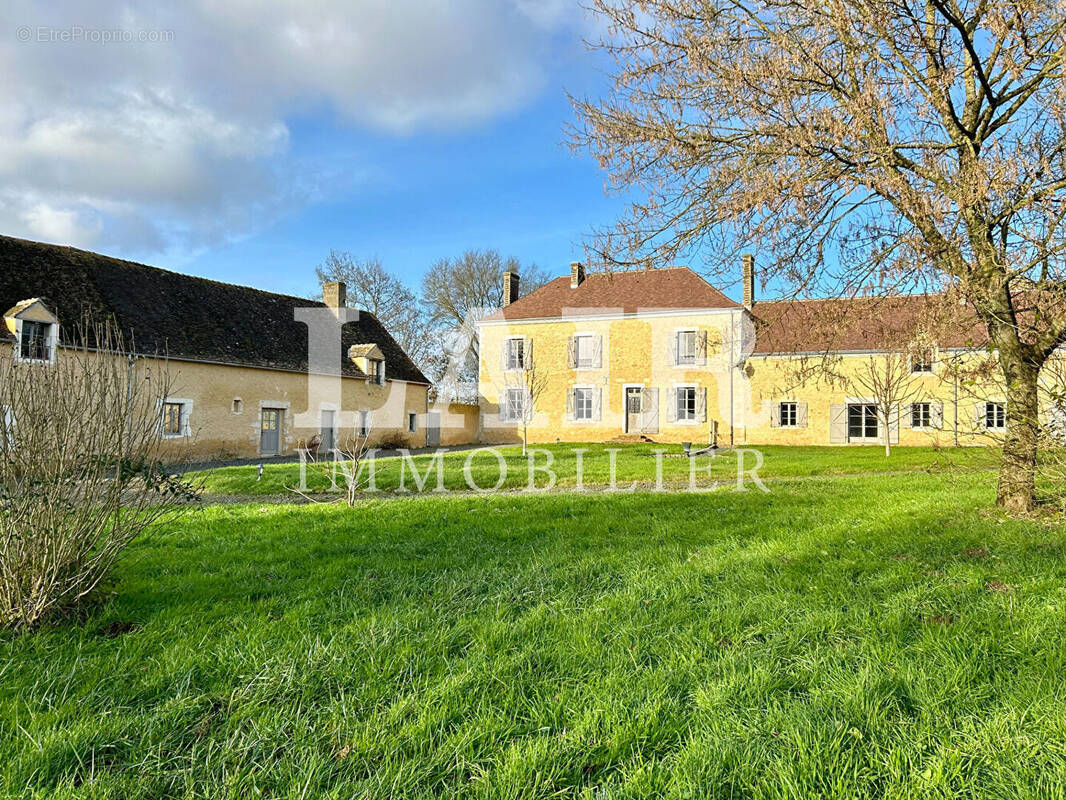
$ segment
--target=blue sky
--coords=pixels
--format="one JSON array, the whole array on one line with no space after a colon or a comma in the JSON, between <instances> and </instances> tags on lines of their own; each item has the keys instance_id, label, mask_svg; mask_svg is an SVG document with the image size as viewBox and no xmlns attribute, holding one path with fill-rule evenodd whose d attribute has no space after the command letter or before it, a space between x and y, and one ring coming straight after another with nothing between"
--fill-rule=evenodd
<instances>
[{"instance_id":1,"label":"blue sky","mask_svg":"<svg viewBox=\"0 0 1066 800\"><path fill-rule=\"evenodd\" d=\"M604 195L604 175L589 156L570 152L563 128L574 116L564 93L597 94L605 78L581 40L598 37L598 23L569 0L153 0L95 3L90 13L79 0L7 0L0 10L0 61L15 78L0 87L0 232L78 246L194 274L296 294L314 292L313 269L333 247L360 257L376 256L414 286L432 262L470 248L492 248L563 275L591 229L611 222L623 209L622 200Z\"/></svg>"}]
</instances>

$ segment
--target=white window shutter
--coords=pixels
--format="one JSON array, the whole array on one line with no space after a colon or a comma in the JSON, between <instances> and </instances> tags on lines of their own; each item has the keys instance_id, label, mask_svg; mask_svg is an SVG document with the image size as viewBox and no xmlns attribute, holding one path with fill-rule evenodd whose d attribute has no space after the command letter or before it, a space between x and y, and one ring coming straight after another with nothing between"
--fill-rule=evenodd
<instances>
[{"instance_id":1,"label":"white window shutter","mask_svg":"<svg viewBox=\"0 0 1066 800\"><path fill-rule=\"evenodd\" d=\"M780 427L782 403L778 402L772 408L770 420L770 428L776 428Z\"/></svg>"},{"instance_id":2,"label":"white window shutter","mask_svg":"<svg viewBox=\"0 0 1066 800\"><path fill-rule=\"evenodd\" d=\"M501 351L500 366L501 372L506 372L509 366L508 361L511 344L511 339L504 339Z\"/></svg>"},{"instance_id":3,"label":"white window shutter","mask_svg":"<svg viewBox=\"0 0 1066 800\"><path fill-rule=\"evenodd\" d=\"M593 341L593 366L596 368L603 368L602 359L603 347L602 336L596 336Z\"/></svg>"},{"instance_id":4,"label":"white window shutter","mask_svg":"<svg viewBox=\"0 0 1066 800\"><path fill-rule=\"evenodd\" d=\"M936 429L941 429L943 426L943 404L938 402L930 404L931 420L932 427Z\"/></svg>"},{"instance_id":5,"label":"white window shutter","mask_svg":"<svg viewBox=\"0 0 1066 800\"><path fill-rule=\"evenodd\" d=\"M658 404L659 390L656 388L644 388L642 391L642 432L656 434L659 432L659 413Z\"/></svg>"},{"instance_id":6,"label":"white window shutter","mask_svg":"<svg viewBox=\"0 0 1066 800\"><path fill-rule=\"evenodd\" d=\"M673 387L668 390L667 399L667 422L672 423L677 421L677 407L679 403L680 394L681 390L676 387Z\"/></svg>"},{"instance_id":7,"label":"white window shutter","mask_svg":"<svg viewBox=\"0 0 1066 800\"><path fill-rule=\"evenodd\" d=\"M602 389L596 388L593 393L593 421L600 421L602 417Z\"/></svg>"},{"instance_id":8,"label":"white window shutter","mask_svg":"<svg viewBox=\"0 0 1066 800\"><path fill-rule=\"evenodd\" d=\"M678 358L679 356L679 349L678 344L679 334L678 332L674 332L671 337L670 342L670 366L676 366L679 362Z\"/></svg>"},{"instance_id":9,"label":"white window shutter","mask_svg":"<svg viewBox=\"0 0 1066 800\"><path fill-rule=\"evenodd\" d=\"M524 340L523 362L522 366L525 371L530 371L533 367L533 340L527 336Z\"/></svg>"},{"instance_id":10,"label":"white window shutter","mask_svg":"<svg viewBox=\"0 0 1066 800\"><path fill-rule=\"evenodd\" d=\"M830 407L830 444L845 444L847 441L847 406L844 404L832 404Z\"/></svg>"},{"instance_id":11,"label":"white window shutter","mask_svg":"<svg viewBox=\"0 0 1066 800\"><path fill-rule=\"evenodd\" d=\"M797 402L796 407L797 405L796 424L798 428L805 428L807 425L807 411L808 407L806 402Z\"/></svg>"},{"instance_id":12,"label":"white window shutter","mask_svg":"<svg viewBox=\"0 0 1066 800\"><path fill-rule=\"evenodd\" d=\"M567 349L567 364L569 369L575 369L577 366L577 342L575 337L572 336L568 338Z\"/></svg>"},{"instance_id":13,"label":"white window shutter","mask_svg":"<svg viewBox=\"0 0 1066 800\"><path fill-rule=\"evenodd\" d=\"M697 390L697 416L699 422L706 422L707 418L707 387L699 387Z\"/></svg>"},{"instance_id":14,"label":"white window shutter","mask_svg":"<svg viewBox=\"0 0 1066 800\"><path fill-rule=\"evenodd\" d=\"M707 330L699 330L696 335L696 363L699 365L705 365L707 358Z\"/></svg>"},{"instance_id":15,"label":"white window shutter","mask_svg":"<svg viewBox=\"0 0 1066 800\"><path fill-rule=\"evenodd\" d=\"M566 397L566 416L568 421L573 421L575 417L576 395L576 389L568 389Z\"/></svg>"},{"instance_id":16,"label":"white window shutter","mask_svg":"<svg viewBox=\"0 0 1066 800\"><path fill-rule=\"evenodd\" d=\"M975 405L975 424L978 429L984 429L986 426L986 407L985 402L977 402Z\"/></svg>"}]
</instances>

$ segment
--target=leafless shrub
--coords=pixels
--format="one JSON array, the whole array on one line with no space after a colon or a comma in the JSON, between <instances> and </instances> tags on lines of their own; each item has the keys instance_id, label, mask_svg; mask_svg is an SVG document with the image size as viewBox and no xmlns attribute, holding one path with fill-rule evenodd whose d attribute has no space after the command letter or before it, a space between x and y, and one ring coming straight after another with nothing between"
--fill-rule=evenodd
<instances>
[{"instance_id":1,"label":"leafless shrub","mask_svg":"<svg viewBox=\"0 0 1066 800\"><path fill-rule=\"evenodd\" d=\"M160 461L161 436L160 399L167 395L168 379L164 360L138 360L127 348L113 325L84 323L73 338L80 344L60 351L52 364L19 362L13 353L0 357L0 557L0 626L24 628L74 606L97 587L129 544L147 529L182 512L198 495L191 485L168 475Z\"/></svg>"},{"instance_id":2,"label":"leafless shrub","mask_svg":"<svg viewBox=\"0 0 1066 800\"><path fill-rule=\"evenodd\" d=\"M368 447L371 431L368 427L364 435L346 437L343 441L337 443L332 450L300 449L301 467L301 482L299 487L287 487L293 492L314 503L332 503L342 499L349 508L355 505L361 493L372 486L372 472L364 478L363 467L375 457L378 449ZM340 496L325 502L308 490L308 476L319 478L321 483L328 480L330 493ZM374 470L371 462L370 471Z\"/></svg>"}]
</instances>

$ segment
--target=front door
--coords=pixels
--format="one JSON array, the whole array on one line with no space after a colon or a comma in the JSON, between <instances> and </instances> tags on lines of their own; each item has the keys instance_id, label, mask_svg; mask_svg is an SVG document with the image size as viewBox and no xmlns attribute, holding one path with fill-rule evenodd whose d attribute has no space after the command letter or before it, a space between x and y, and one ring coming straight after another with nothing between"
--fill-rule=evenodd
<instances>
[{"instance_id":1,"label":"front door","mask_svg":"<svg viewBox=\"0 0 1066 800\"><path fill-rule=\"evenodd\" d=\"M260 449L261 455L278 455L280 451L280 434L283 410L264 408L262 412L261 442Z\"/></svg>"},{"instance_id":2,"label":"front door","mask_svg":"<svg viewBox=\"0 0 1066 800\"><path fill-rule=\"evenodd\" d=\"M427 412L426 447L438 447L440 443L440 412Z\"/></svg>"},{"instance_id":3,"label":"front door","mask_svg":"<svg viewBox=\"0 0 1066 800\"><path fill-rule=\"evenodd\" d=\"M322 418L321 422L320 441L319 450L323 453L329 453L336 447L335 428L335 411L331 410L323 410L321 413Z\"/></svg>"},{"instance_id":4,"label":"front door","mask_svg":"<svg viewBox=\"0 0 1066 800\"><path fill-rule=\"evenodd\" d=\"M625 391L625 433L631 433L640 431L642 426L642 387L627 387Z\"/></svg>"},{"instance_id":5,"label":"front door","mask_svg":"<svg viewBox=\"0 0 1066 800\"><path fill-rule=\"evenodd\" d=\"M849 404L847 409L848 417L848 441L859 443L879 443L879 424L876 404Z\"/></svg>"}]
</instances>

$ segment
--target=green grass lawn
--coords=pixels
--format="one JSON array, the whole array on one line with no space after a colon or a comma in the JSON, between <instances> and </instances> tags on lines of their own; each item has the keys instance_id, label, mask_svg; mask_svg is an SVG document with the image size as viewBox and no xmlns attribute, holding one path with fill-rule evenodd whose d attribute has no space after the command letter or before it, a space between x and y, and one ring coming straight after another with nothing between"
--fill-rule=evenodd
<instances>
[{"instance_id":1,"label":"green grass lawn","mask_svg":"<svg viewBox=\"0 0 1066 800\"><path fill-rule=\"evenodd\" d=\"M738 451L724 451L713 457L680 458L680 445L655 445L556 444L537 446L533 464L542 469L549 460L544 451L550 451L558 487L573 487L576 482L577 448L587 451L581 456L584 485L591 487L610 483L610 449L614 449L616 485L623 488L636 481L645 486L655 486L657 471L655 450L665 451L661 461L664 486L687 485L694 465L697 487L707 487L716 482L736 484ZM880 447L808 447L766 446L746 448L742 456L745 469L755 466L760 453L763 460L759 475L763 477L798 477L907 471L988 468L998 464L999 450L987 448L896 447L888 458ZM520 447L509 446L496 448L506 461L503 471L496 456L490 452L455 451L442 456L445 489L471 491L464 472L469 459L469 473L477 487L493 487L503 474L502 489L521 489L529 485L529 456L523 456ZM262 480L257 480L257 464L193 473L202 480L206 491L213 494L248 495L282 494L301 484L299 464L266 465ZM381 491L394 491L400 484L402 460L394 457L378 460L376 484ZM306 487L313 493L326 492L330 485L329 469L323 464L306 467ZM425 475L433 456L424 455L412 457L420 475ZM542 470L534 470L535 486L544 487L551 478ZM405 487L416 490L411 470L403 466ZM437 486L435 472L425 487L429 491Z\"/></svg>"},{"instance_id":2,"label":"green grass lawn","mask_svg":"<svg viewBox=\"0 0 1066 800\"><path fill-rule=\"evenodd\" d=\"M214 506L136 544L115 575L115 598L83 617L21 636L0 635L0 793L18 797L387 798L1063 797L1066 786L1066 532L1044 521L1007 521L991 512L993 472L784 480L761 492L506 495L373 500L357 506Z\"/></svg>"}]
</instances>

